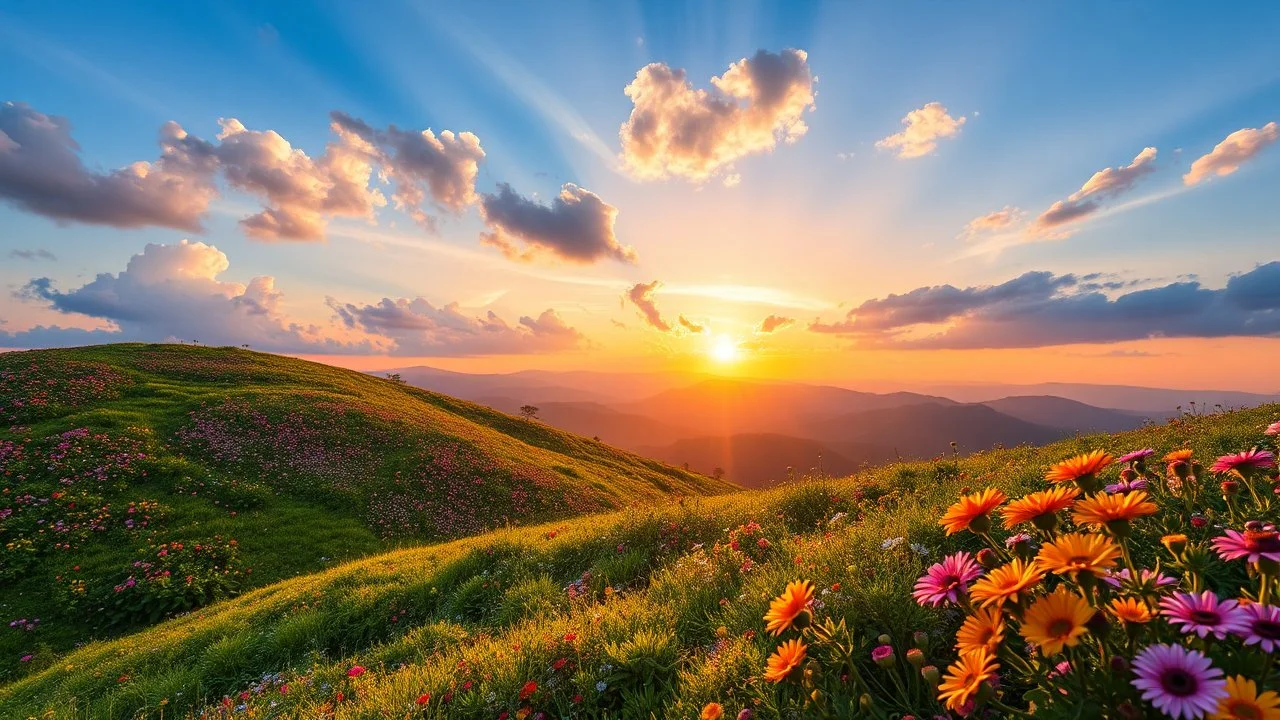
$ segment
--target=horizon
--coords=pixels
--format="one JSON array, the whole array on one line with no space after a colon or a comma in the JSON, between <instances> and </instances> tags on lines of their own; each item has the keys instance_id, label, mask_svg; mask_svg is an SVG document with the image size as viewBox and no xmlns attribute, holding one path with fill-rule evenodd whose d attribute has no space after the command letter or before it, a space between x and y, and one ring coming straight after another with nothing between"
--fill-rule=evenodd
<instances>
[{"instance_id":1,"label":"horizon","mask_svg":"<svg viewBox=\"0 0 1280 720\"><path fill-rule=\"evenodd\" d=\"M591 6L427 5L402 1L372 15L336 3L266 8L242 1L142 9L79 3L0 10L0 58L9 70L0 97L1 350L134 341L243 346L369 372L422 365L467 373L599 370L739 377L875 390L1059 383L1280 394L1266 360L1280 350L1280 148L1280 6L1250 6L1246 25L1228 8L1184 8L1149 2L1094 7L676 3Z\"/></svg>"}]
</instances>

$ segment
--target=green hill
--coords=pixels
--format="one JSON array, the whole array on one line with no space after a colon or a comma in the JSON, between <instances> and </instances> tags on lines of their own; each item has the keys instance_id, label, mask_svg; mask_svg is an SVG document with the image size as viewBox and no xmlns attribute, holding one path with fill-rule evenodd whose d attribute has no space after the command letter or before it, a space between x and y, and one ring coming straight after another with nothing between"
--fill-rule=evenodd
<instances>
[{"instance_id":1,"label":"green hill","mask_svg":"<svg viewBox=\"0 0 1280 720\"><path fill-rule=\"evenodd\" d=\"M949 638L959 620L953 611L924 608L909 600L913 582L943 552L978 546L968 533L946 538L936 519L963 489L993 485L1017 494L1042 486L1047 465L1094 447L1119 452L1150 446L1162 453L1185 445L1206 458L1266 442L1260 430L1280 416L1280 405L1222 415L1184 418L1122 434L1081 437L1038 448L1013 448L943 461L895 464L839 480L819 479L771 490L673 502L638 512L620 512L494 532L436 545L396 551L261 588L120 639L91 644L0 690L0 716L111 717L434 717L439 718L558 717L693 718L707 701L723 702L730 715L750 705L758 718L776 718L774 687L759 678L775 641L764 634L760 616L786 582L801 577L814 581L824 613L846 618L860 643L855 656L866 659L877 635L887 633L900 648L918 630L933 638L928 661L942 666L953 657ZM904 709L883 708L876 717L897 717Z\"/></svg>"},{"instance_id":2,"label":"green hill","mask_svg":"<svg viewBox=\"0 0 1280 720\"><path fill-rule=\"evenodd\" d=\"M300 360L230 348L124 344L109 346L0 354L0 614L18 630L0 626L0 682L31 670L79 642L114 635L246 590L392 547L649 503L671 497L725 492L734 486L666 466L539 424L387 380Z\"/></svg>"}]
</instances>

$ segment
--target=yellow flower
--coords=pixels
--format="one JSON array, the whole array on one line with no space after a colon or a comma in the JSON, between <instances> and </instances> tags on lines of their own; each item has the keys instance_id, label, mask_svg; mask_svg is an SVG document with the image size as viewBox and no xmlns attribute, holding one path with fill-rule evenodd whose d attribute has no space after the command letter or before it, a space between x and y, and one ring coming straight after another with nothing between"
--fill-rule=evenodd
<instances>
[{"instance_id":1,"label":"yellow flower","mask_svg":"<svg viewBox=\"0 0 1280 720\"><path fill-rule=\"evenodd\" d=\"M1061 652L1064 646L1073 647L1079 643L1079 636L1086 632L1086 624L1096 611L1083 598L1069 591L1064 586L1060 586L1052 593L1040 598L1026 611L1021 627L1021 633L1027 641L1040 647L1042 653L1047 656Z\"/></svg>"},{"instance_id":2,"label":"yellow flower","mask_svg":"<svg viewBox=\"0 0 1280 720\"><path fill-rule=\"evenodd\" d=\"M983 681L993 676L999 667L996 657L983 648L973 652L962 655L957 662L951 665L939 688L939 700L944 701L948 710L957 710L976 695Z\"/></svg>"},{"instance_id":3,"label":"yellow flower","mask_svg":"<svg viewBox=\"0 0 1280 720\"><path fill-rule=\"evenodd\" d=\"M1098 577L1104 576L1107 569L1115 566L1122 550L1112 541L1103 535L1079 533L1067 533L1059 536L1053 541L1042 546L1037 557L1037 562L1041 568L1059 574L1073 574L1086 572Z\"/></svg>"},{"instance_id":4,"label":"yellow flower","mask_svg":"<svg viewBox=\"0 0 1280 720\"><path fill-rule=\"evenodd\" d=\"M806 646L799 639L793 639L782 643L768 659L765 679L771 682L778 683L785 679L804 661L806 654Z\"/></svg>"},{"instance_id":5,"label":"yellow flower","mask_svg":"<svg viewBox=\"0 0 1280 720\"><path fill-rule=\"evenodd\" d=\"M1108 607L1116 617L1128 624L1145 624L1153 618L1153 614L1145 602L1131 597L1113 599Z\"/></svg>"},{"instance_id":6,"label":"yellow flower","mask_svg":"<svg viewBox=\"0 0 1280 720\"><path fill-rule=\"evenodd\" d=\"M956 636L956 648L959 654L963 655L983 648L994 655L1004 638L1006 628L1001 611L997 608L986 608L978 610L964 621Z\"/></svg>"},{"instance_id":7,"label":"yellow flower","mask_svg":"<svg viewBox=\"0 0 1280 720\"><path fill-rule=\"evenodd\" d=\"M994 569L988 574L975 582L970 589L970 597L984 608L993 605L1000 607L1007 601L1017 601L1019 594L1028 590L1040 581L1044 574L1034 563L1029 563L1021 559L1016 559L1009 563Z\"/></svg>"},{"instance_id":8,"label":"yellow flower","mask_svg":"<svg viewBox=\"0 0 1280 720\"><path fill-rule=\"evenodd\" d=\"M766 622L766 630L776 636L788 629L794 624L802 613L807 615L806 606L813 596L814 590L810 582L797 580L788 584L781 595L773 600L768 611L763 618Z\"/></svg>"},{"instance_id":9,"label":"yellow flower","mask_svg":"<svg viewBox=\"0 0 1280 720\"><path fill-rule=\"evenodd\" d=\"M1258 695L1256 682L1241 675L1226 679L1226 696L1220 700L1217 711L1211 716L1211 720L1280 720L1280 695L1269 690Z\"/></svg>"},{"instance_id":10,"label":"yellow flower","mask_svg":"<svg viewBox=\"0 0 1280 720\"><path fill-rule=\"evenodd\" d=\"M1046 480L1057 483L1061 482L1076 481L1084 477L1094 475L1112 463L1114 459L1111 455L1101 450L1095 450L1060 462L1050 467L1046 475Z\"/></svg>"},{"instance_id":11,"label":"yellow flower","mask_svg":"<svg viewBox=\"0 0 1280 720\"><path fill-rule=\"evenodd\" d=\"M1056 525L1054 514L1071 506L1079 494L1079 490L1070 486L1058 486L1047 490L1035 492L1012 502L1001 510L1005 529L1011 529L1025 522L1031 522L1037 524Z\"/></svg>"},{"instance_id":12,"label":"yellow flower","mask_svg":"<svg viewBox=\"0 0 1280 720\"><path fill-rule=\"evenodd\" d=\"M990 526L989 514L1008 499L1004 492L994 488L988 488L979 492L961 497L958 502L950 506L938 524L945 527L948 535L968 529L978 532L985 532Z\"/></svg>"},{"instance_id":13,"label":"yellow flower","mask_svg":"<svg viewBox=\"0 0 1280 720\"><path fill-rule=\"evenodd\" d=\"M705 705L701 712L700 720L719 720L724 716L723 708L719 703L711 702Z\"/></svg>"},{"instance_id":14,"label":"yellow flower","mask_svg":"<svg viewBox=\"0 0 1280 720\"><path fill-rule=\"evenodd\" d=\"M1148 494L1144 491L1139 490L1123 494L1099 494L1077 501L1073 511L1073 519L1077 525L1104 526L1116 521L1131 521L1139 517L1155 514L1158 510L1157 506L1148 500Z\"/></svg>"}]
</instances>

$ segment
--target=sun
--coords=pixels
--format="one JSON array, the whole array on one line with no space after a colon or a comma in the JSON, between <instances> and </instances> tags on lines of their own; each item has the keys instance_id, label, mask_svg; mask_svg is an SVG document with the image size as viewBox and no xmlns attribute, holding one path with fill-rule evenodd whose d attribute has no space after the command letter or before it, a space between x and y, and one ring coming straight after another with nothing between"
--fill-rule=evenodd
<instances>
[{"instance_id":1,"label":"sun","mask_svg":"<svg viewBox=\"0 0 1280 720\"><path fill-rule=\"evenodd\" d=\"M739 359L741 353L737 341L727 335L719 335L713 342L709 350L710 356L718 362L725 363L730 363Z\"/></svg>"}]
</instances>

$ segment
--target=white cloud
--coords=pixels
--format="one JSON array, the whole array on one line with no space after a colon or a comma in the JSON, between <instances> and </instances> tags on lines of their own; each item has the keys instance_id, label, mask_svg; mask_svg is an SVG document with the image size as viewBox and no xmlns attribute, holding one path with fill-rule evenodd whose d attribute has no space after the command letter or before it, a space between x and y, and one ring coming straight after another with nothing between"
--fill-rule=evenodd
<instances>
[{"instance_id":1,"label":"white cloud","mask_svg":"<svg viewBox=\"0 0 1280 720\"><path fill-rule=\"evenodd\" d=\"M909 112L901 121L905 128L900 132L881 139L876 143L876 147L895 151L899 158L908 159L924 156L936 149L938 139L956 136L966 121L965 117L954 118L950 116L945 106L938 102L931 102L920 108Z\"/></svg>"}]
</instances>

